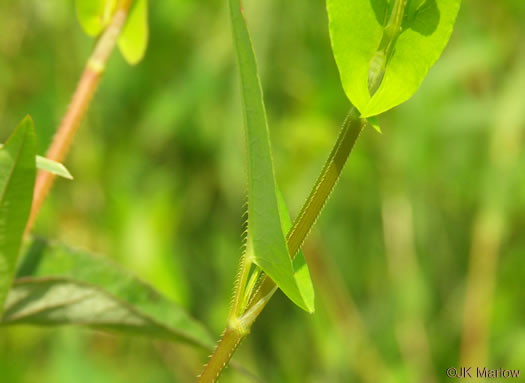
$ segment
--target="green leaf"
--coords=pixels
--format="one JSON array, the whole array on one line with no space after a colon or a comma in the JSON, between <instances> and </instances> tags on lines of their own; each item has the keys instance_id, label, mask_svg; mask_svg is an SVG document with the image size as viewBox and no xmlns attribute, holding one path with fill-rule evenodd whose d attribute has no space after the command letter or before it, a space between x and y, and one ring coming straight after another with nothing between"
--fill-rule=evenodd
<instances>
[{"instance_id":1,"label":"green leaf","mask_svg":"<svg viewBox=\"0 0 525 383\"><path fill-rule=\"evenodd\" d=\"M230 0L230 7L234 41L235 43L241 78L241 91L243 96L248 164L248 233L247 242L248 250L247 254L252 254L254 263L258 265L295 304L309 312L313 312L313 306L307 298L309 293L301 291L294 274L294 268L288 251L285 237L281 223L268 127L261 86L257 68L255 56L239 0Z\"/></svg>"},{"instance_id":2,"label":"green leaf","mask_svg":"<svg viewBox=\"0 0 525 383\"><path fill-rule=\"evenodd\" d=\"M73 178L71 174L66 167L62 164L58 162L40 156L36 156L36 164L37 168L48 172L61 177L72 180Z\"/></svg>"},{"instance_id":3,"label":"green leaf","mask_svg":"<svg viewBox=\"0 0 525 383\"><path fill-rule=\"evenodd\" d=\"M149 32L148 27L148 0L135 0L129 14L125 25L119 38L118 43L119 48L123 56L128 63L132 65L137 64L144 56L148 43Z\"/></svg>"},{"instance_id":4,"label":"green leaf","mask_svg":"<svg viewBox=\"0 0 525 383\"><path fill-rule=\"evenodd\" d=\"M303 253L300 249L293 260L294 276L302 296L308 307L314 307L315 298L315 294L307 263ZM285 233L288 233L292 227L292 223L290 217L287 207L279 187L277 187L278 204L282 227Z\"/></svg>"},{"instance_id":5,"label":"green leaf","mask_svg":"<svg viewBox=\"0 0 525 383\"><path fill-rule=\"evenodd\" d=\"M72 324L83 325L98 329L158 337L170 340L181 341L204 347L210 347L213 343L207 331L202 325L192 318L178 305L164 297L151 287L105 258L36 239L32 244L19 269L13 289L9 293L2 323L6 325L23 323L38 325L51 325Z\"/></svg>"},{"instance_id":6,"label":"green leaf","mask_svg":"<svg viewBox=\"0 0 525 383\"><path fill-rule=\"evenodd\" d=\"M408 100L417 90L428 72L440 56L450 38L460 5L460 0L409 0L404 12L401 31L393 41L392 48L386 55L381 55L380 45L384 42L383 33L393 7L394 0L327 0L330 34L334 55L340 74L343 87L348 98L358 109L364 118L380 114ZM369 89L369 73L383 69L384 76L377 90L371 98Z\"/></svg>"},{"instance_id":7,"label":"green leaf","mask_svg":"<svg viewBox=\"0 0 525 383\"><path fill-rule=\"evenodd\" d=\"M18 126L6 143L0 150L0 314L2 311L7 294L12 282L24 232L31 208L36 172L35 158L36 154L36 140L33 122L30 117L26 117Z\"/></svg>"},{"instance_id":8,"label":"green leaf","mask_svg":"<svg viewBox=\"0 0 525 383\"><path fill-rule=\"evenodd\" d=\"M147 47L149 34L148 25L148 0L134 0L125 23L118 40L118 47L125 60L132 65L137 64L143 57ZM79 21L86 33L91 36L97 36L109 25L118 5L118 0L76 0L76 8Z\"/></svg>"},{"instance_id":9,"label":"green leaf","mask_svg":"<svg viewBox=\"0 0 525 383\"><path fill-rule=\"evenodd\" d=\"M72 180L73 178L71 174L67 168L62 164L58 162L36 155L36 167L41 170L43 170L61 177ZM0 149L3 149L3 144L0 144Z\"/></svg>"},{"instance_id":10,"label":"green leaf","mask_svg":"<svg viewBox=\"0 0 525 383\"><path fill-rule=\"evenodd\" d=\"M84 31L90 36L97 36L108 26L115 11L116 10L117 0L75 0L77 17Z\"/></svg>"}]
</instances>

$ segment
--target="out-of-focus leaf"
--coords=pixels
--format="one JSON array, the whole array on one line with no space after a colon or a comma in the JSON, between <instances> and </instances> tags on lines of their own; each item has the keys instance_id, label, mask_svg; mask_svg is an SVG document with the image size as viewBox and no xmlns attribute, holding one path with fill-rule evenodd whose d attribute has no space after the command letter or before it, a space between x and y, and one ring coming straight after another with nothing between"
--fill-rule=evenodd
<instances>
[{"instance_id":1,"label":"out-of-focus leaf","mask_svg":"<svg viewBox=\"0 0 525 383\"><path fill-rule=\"evenodd\" d=\"M72 180L73 178L71 174L66 167L62 164L58 162L40 156L36 156L36 164L37 168L48 172L61 177Z\"/></svg>"},{"instance_id":2,"label":"out-of-focus leaf","mask_svg":"<svg viewBox=\"0 0 525 383\"><path fill-rule=\"evenodd\" d=\"M334 55L340 74L343 87L347 96L365 118L382 113L406 101L416 92L427 73L440 56L451 35L460 4L460 0L439 0L409 1L403 17L402 29L395 42L390 57L385 57L386 66L374 65L375 69L385 68L383 81L372 98L368 87L369 76L372 60L378 52L383 36L384 28L389 19L395 0L327 0L330 34Z\"/></svg>"},{"instance_id":3,"label":"out-of-focus leaf","mask_svg":"<svg viewBox=\"0 0 525 383\"><path fill-rule=\"evenodd\" d=\"M255 57L246 23L243 17L239 0L230 0L230 7L234 41L236 48L241 80L241 90L244 104L245 126L248 159L248 234L247 238L248 254L253 254L253 260L296 305L309 312L314 312L313 302L309 300L309 293L301 291L301 287L295 278L293 265L288 250L280 216L269 133L261 86Z\"/></svg>"},{"instance_id":4,"label":"out-of-focus leaf","mask_svg":"<svg viewBox=\"0 0 525 383\"><path fill-rule=\"evenodd\" d=\"M186 313L184 309L164 297L151 287L103 257L57 245L50 245L40 240L35 242L31 249L23 260L13 288L9 294L3 319L3 325L23 323L42 325L79 324L95 328L140 334L184 342L205 347L212 346L212 340L204 327Z\"/></svg>"},{"instance_id":5,"label":"out-of-focus leaf","mask_svg":"<svg viewBox=\"0 0 525 383\"><path fill-rule=\"evenodd\" d=\"M90 36L96 36L100 34L110 22L117 4L117 0L75 0L77 19L78 17L79 22L86 33Z\"/></svg>"},{"instance_id":6,"label":"out-of-focus leaf","mask_svg":"<svg viewBox=\"0 0 525 383\"><path fill-rule=\"evenodd\" d=\"M144 56L148 43L149 34L148 25L148 0L135 0L130 11L126 22L118 41L118 46L123 56L128 63L132 65L137 64Z\"/></svg>"},{"instance_id":7,"label":"out-of-focus leaf","mask_svg":"<svg viewBox=\"0 0 525 383\"><path fill-rule=\"evenodd\" d=\"M36 167L41 170L43 170L61 177L68 179L73 179L72 175L66 167L62 164L58 162L36 155ZM3 147L3 144L0 144L0 151Z\"/></svg>"},{"instance_id":8,"label":"out-of-focus leaf","mask_svg":"<svg viewBox=\"0 0 525 383\"><path fill-rule=\"evenodd\" d=\"M36 171L36 140L33 122L28 115L18 126L6 143L0 150L0 313L1 313L7 294L12 282L19 253L25 227L31 209Z\"/></svg>"}]
</instances>

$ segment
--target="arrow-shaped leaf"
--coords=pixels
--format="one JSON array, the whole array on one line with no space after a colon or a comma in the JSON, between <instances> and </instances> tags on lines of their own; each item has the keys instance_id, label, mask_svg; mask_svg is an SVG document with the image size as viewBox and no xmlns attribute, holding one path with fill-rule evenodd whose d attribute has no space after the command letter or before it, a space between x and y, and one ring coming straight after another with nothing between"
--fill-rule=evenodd
<instances>
[{"instance_id":1,"label":"arrow-shaped leaf","mask_svg":"<svg viewBox=\"0 0 525 383\"><path fill-rule=\"evenodd\" d=\"M248 235L247 240L248 250L247 254L253 254L253 260L296 305L309 312L314 310L313 295L306 291L302 290L304 284L298 284L291 258L288 251L280 215L268 127L261 86L255 57L246 23L243 17L239 0L230 0L230 8L233 32L241 78L241 89L244 107L245 127L248 158Z\"/></svg>"}]
</instances>

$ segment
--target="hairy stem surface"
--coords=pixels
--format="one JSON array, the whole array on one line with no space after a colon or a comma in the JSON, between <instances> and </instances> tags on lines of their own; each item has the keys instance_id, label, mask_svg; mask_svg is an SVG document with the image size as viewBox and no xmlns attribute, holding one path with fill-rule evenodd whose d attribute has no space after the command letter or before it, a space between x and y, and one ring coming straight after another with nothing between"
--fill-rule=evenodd
<instances>
[{"instance_id":1,"label":"hairy stem surface","mask_svg":"<svg viewBox=\"0 0 525 383\"><path fill-rule=\"evenodd\" d=\"M221 373L228 363L241 342L248 335L240 332L233 328L228 327L224 332L218 345L215 351L211 356L201 375L198 378L198 382L216 382L218 379Z\"/></svg>"},{"instance_id":2,"label":"hairy stem surface","mask_svg":"<svg viewBox=\"0 0 525 383\"><path fill-rule=\"evenodd\" d=\"M326 203L340 176L347 160L364 125L364 120L359 119L359 114L356 109L352 108L344 123L333 149L314 187L287 236L287 243L290 255L294 258ZM215 383L231 357L241 342L248 334L251 326L262 311L277 289L275 283L269 278L264 276L257 290L253 295L243 315L234 322L231 318L218 346L199 378L199 383Z\"/></svg>"}]
</instances>

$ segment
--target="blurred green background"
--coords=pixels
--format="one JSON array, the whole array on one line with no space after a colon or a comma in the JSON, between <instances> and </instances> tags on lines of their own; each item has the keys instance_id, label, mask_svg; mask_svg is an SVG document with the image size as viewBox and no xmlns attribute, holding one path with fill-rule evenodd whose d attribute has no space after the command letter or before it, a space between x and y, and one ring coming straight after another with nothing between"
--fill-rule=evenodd
<instances>
[{"instance_id":1,"label":"blurred green background","mask_svg":"<svg viewBox=\"0 0 525 383\"><path fill-rule=\"evenodd\" d=\"M380 118L383 135L368 128L358 142L336 190L304 247L316 288L316 314L309 316L277 293L234 358L266 382L447 382L446 367L465 365L525 369L525 234L525 2L521 0L465 0L450 44L413 99ZM240 252L242 206L246 195L241 105L225 0L150 1L150 44L144 61L132 68L115 52L66 163L76 180L58 180L37 222L34 233L109 256L175 300L218 335L224 327ZM298 212L326 158L348 107L330 49L324 1L244 0L259 62L269 117L277 177L293 215ZM44 155L94 44L76 22L73 1L0 0L0 142L4 140L26 113L35 119L40 153ZM0 381L8 383L191 382L208 355L185 346L147 339L104 334L73 327L43 329L23 326L2 329L0 333ZM228 369L221 382L252 382L237 371Z\"/></svg>"}]
</instances>

